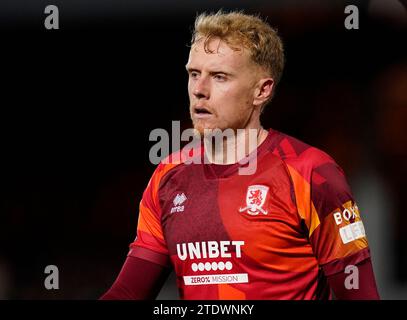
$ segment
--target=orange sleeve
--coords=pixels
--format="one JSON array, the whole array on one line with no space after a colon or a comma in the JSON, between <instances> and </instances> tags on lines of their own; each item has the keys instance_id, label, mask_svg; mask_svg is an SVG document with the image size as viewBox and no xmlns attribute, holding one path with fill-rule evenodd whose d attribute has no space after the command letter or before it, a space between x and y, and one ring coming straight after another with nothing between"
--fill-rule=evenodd
<instances>
[{"instance_id":1,"label":"orange sleeve","mask_svg":"<svg viewBox=\"0 0 407 320\"><path fill-rule=\"evenodd\" d=\"M128 255L131 256L140 258L163 265L169 265L169 255L161 224L161 211L158 193L162 177L171 169L172 165L168 165L160 164L153 174L143 194L142 200L140 201L137 231L137 235L135 241L130 244L130 250Z\"/></svg>"},{"instance_id":2,"label":"orange sleeve","mask_svg":"<svg viewBox=\"0 0 407 320\"><path fill-rule=\"evenodd\" d=\"M346 266L342 262L347 257L352 256L354 265L370 257L367 238L359 210L346 179L343 171L334 161L323 164L313 169L311 176L311 209L315 210L318 221L313 232L310 236L310 240L320 265L330 265L330 273L342 272ZM335 269L331 266L337 266Z\"/></svg>"},{"instance_id":3,"label":"orange sleeve","mask_svg":"<svg viewBox=\"0 0 407 320\"><path fill-rule=\"evenodd\" d=\"M342 169L328 155L313 151L313 161L301 168L287 165L294 185L294 191L299 215L304 222L308 230L308 237L320 266L330 264L329 273L342 272L346 266L341 261L346 257L353 256L353 263L357 263L370 257L370 253L363 223L356 203L354 199Z\"/></svg>"}]
</instances>

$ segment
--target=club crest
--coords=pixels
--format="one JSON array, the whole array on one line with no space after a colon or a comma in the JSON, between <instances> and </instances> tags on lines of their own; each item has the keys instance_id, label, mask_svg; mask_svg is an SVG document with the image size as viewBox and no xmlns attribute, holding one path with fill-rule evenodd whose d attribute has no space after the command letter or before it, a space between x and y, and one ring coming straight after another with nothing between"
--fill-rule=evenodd
<instances>
[{"instance_id":1,"label":"club crest","mask_svg":"<svg viewBox=\"0 0 407 320\"><path fill-rule=\"evenodd\" d=\"M253 186L249 186L247 191L246 198L246 206L239 209L239 212L245 212L245 211L250 215L257 215L260 213L267 215L268 212L262 208L265 202L269 187L261 185L251 185Z\"/></svg>"}]
</instances>

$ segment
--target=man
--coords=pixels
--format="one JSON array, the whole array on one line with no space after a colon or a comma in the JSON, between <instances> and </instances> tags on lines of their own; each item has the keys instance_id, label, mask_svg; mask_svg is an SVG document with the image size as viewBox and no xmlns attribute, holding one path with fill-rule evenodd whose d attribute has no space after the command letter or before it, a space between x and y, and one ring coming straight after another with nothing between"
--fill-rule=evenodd
<instances>
[{"instance_id":1,"label":"man","mask_svg":"<svg viewBox=\"0 0 407 320\"><path fill-rule=\"evenodd\" d=\"M232 129L236 139L224 141L226 149L219 148L203 143L201 156L210 162L186 164L182 157L169 157L177 161L163 161L156 169L141 199L136 241L131 244L128 256L116 281L102 299L150 299L156 297L171 267L175 269L181 299L331 299L331 290L338 299L378 299L367 240L359 212L341 169L327 154L300 141L274 130L264 130L259 122L263 107L270 101L283 70L284 58L282 42L274 30L260 18L235 12L227 13L209 14L197 16L187 68L189 76L188 88L191 116L195 130L207 141L212 137L206 132L211 129ZM240 174L243 159L256 159L255 170L250 174ZM243 157L235 154L241 143L245 145ZM255 144L250 143L250 130L256 130Z\"/></svg>"}]
</instances>

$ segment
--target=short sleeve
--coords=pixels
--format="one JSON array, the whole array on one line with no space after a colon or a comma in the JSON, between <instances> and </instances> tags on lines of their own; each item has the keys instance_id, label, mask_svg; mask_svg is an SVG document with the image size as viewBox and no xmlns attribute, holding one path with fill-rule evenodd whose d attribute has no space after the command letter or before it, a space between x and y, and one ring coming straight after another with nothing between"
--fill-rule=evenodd
<instances>
[{"instance_id":1,"label":"short sleeve","mask_svg":"<svg viewBox=\"0 0 407 320\"><path fill-rule=\"evenodd\" d=\"M161 211L158 199L158 190L162 174L162 167L160 164L151 178L140 202L137 230L137 235L135 241L130 244L130 250L128 255L137 257L163 265L169 265L169 255L161 224Z\"/></svg>"},{"instance_id":2,"label":"short sleeve","mask_svg":"<svg viewBox=\"0 0 407 320\"><path fill-rule=\"evenodd\" d=\"M319 264L324 267L326 275L334 274L342 271L350 264L356 264L370 257L370 254L365 230L359 210L350 189L343 171L335 162L329 161L318 166L312 169L310 180L311 214L309 218L315 220L308 223L314 226L314 230L310 235L310 242L317 258Z\"/></svg>"}]
</instances>

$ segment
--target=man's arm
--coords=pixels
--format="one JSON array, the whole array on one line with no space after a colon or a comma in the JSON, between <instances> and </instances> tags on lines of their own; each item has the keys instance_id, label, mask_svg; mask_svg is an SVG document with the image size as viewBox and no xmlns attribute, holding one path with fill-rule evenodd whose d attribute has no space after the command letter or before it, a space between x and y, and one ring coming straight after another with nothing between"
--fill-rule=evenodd
<instances>
[{"instance_id":1,"label":"man's arm","mask_svg":"<svg viewBox=\"0 0 407 320\"><path fill-rule=\"evenodd\" d=\"M296 164L289 168L293 181L297 205L300 216L304 221L307 228L309 240L319 264L322 268L330 286L337 299L379 299L371 261L370 251L361 216L342 168L328 155L315 148L309 148L304 154L303 162L308 165L301 167ZM359 284L357 289L352 285L344 285L354 278ZM357 271L357 275L352 273Z\"/></svg>"},{"instance_id":2,"label":"man's arm","mask_svg":"<svg viewBox=\"0 0 407 320\"><path fill-rule=\"evenodd\" d=\"M333 274L327 275L328 282L333 292L336 299L341 300L379 300L380 298L377 288L371 260L371 259L370 257L353 265L352 269L349 269L347 273L345 271ZM325 273L329 273L329 266L324 267Z\"/></svg>"},{"instance_id":3,"label":"man's arm","mask_svg":"<svg viewBox=\"0 0 407 320\"><path fill-rule=\"evenodd\" d=\"M343 171L335 162L328 161L314 168L311 181L312 192L311 197L315 212L314 218L318 224L311 236L311 242L330 286L334 293L336 299L380 299L377 288L372 266L370 251L361 216Z\"/></svg>"},{"instance_id":4,"label":"man's arm","mask_svg":"<svg viewBox=\"0 0 407 320\"><path fill-rule=\"evenodd\" d=\"M116 280L112 286L101 298L102 300L115 299L125 300L132 299L155 299L169 274L171 269L170 259L161 224L161 209L159 204L158 193L161 178L173 167L170 165L160 164L156 169L145 190L139 208L139 212L136 239L130 245L130 249L126 260Z\"/></svg>"},{"instance_id":5,"label":"man's arm","mask_svg":"<svg viewBox=\"0 0 407 320\"><path fill-rule=\"evenodd\" d=\"M136 257L128 256L116 280L112 286L99 300L139 300L154 299L156 298L169 274L171 269L162 265L158 264Z\"/></svg>"}]
</instances>

